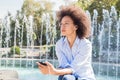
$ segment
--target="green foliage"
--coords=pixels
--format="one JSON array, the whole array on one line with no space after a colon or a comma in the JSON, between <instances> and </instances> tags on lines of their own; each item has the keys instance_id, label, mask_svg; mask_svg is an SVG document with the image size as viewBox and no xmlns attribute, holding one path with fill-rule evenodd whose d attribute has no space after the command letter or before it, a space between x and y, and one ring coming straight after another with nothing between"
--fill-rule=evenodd
<instances>
[{"instance_id":1,"label":"green foliage","mask_svg":"<svg viewBox=\"0 0 120 80\"><path fill-rule=\"evenodd\" d=\"M45 0L42 1L42 0L39 2L40 1L30 0L25 0L22 7L22 13L24 13L28 18L31 14L34 18L34 22L37 23L34 25L39 26L41 21L41 17L43 13L50 12L52 8L52 4L49 2L48 2Z\"/></svg>"},{"instance_id":2,"label":"green foliage","mask_svg":"<svg viewBox=\"0 0 120 80\"><path fill-rule=\"evenodd\" d=\"M105 9L109 11L110 13L111 9L111 6L115 6L116 9L119 16L120 16L120 0L77 0L79 1L75 4L78 6L79 6L85 10L88 10L90 12L91 16L92 19L93 17L94 12L93 14L93 12L95 8L98 12L98 16L96 22L97 20L97 22L94 29L96 32L93 32L94 36L93 34L93 44L92 42L93 46L93 52L92 50L93 54L92 53L94 59L95 57L96 59L100 57L99 53L100 51L100 43L98 39L99 32L98 32L100 27L102 26L98 26L102 23L103 19L103 16L102 18L103 14L103 9ZM113 35L111 39L110 46L112 47L109 49L115 51L117 46L116 43L117 43L116 36L117 38L116 28L116 24L117 23L113 22L112 26L107 26L110 27L111 27L111 34ZM105 39L103 39L105 40L101 39L105 42L101 44L104 44L103 47L104 50L108 50L108 43L109 45L108 40L108 28L105 28ZM103 26L105 27L105 25Z\"/></svg>"},{"instance_id":3,"label":"green foliage","mask_svg":"<svg viewBox=\"0 0 120 80\"><path fill-rule=\"evenodd\" d=\"M120 0L118 0L116 4L115 4L117 11L117 12L119 15L120 18Z\"/></svg>"},{"instance_id":4,"label":"green foliage","mask_svg":"<svg viewBox=\"0 0 120 80\"><path fill-rule=\"evenodd\" d=\"M33 30L34 28L34 34L33 35L35 42L35 44L39 45L39 35L40 35L42 30L41 29L42 15L44 13L49 13L49 15L52 11L52 3L45 0L36 1L34 0L25 0L24 2L21 10L23 10L21 12L25 15L27 16L27 19L31 14L34 18L33 22L34 21L33 27L34 25ZM43 36L43 41L41 41L45 44L46 43L45 40L45 31L43 28L42 38ZM42 26L45 27L45 25ZM25 42L24 43L25 45Z\"/></svg>"},{"instance_id":5,"label":"green foliage","mask_svg":"<svg viewBox=\"0 0 120 80\"><path fill-rule=\"evenodd\" d=\"M33 33L33 38L34 40L38 38L37 37L35 33Z\"/></svg>"},{"instance_id":6,"label":"green foliage","mask_svg":"<svg viewBox=\"0 0 120 80\"><path fill-rule=\"evenodd\" d=\"M120 6L119 8L120 4L119 5L120 1L120 0L78 0L78 2L76 2L76 6L77 5L84 9L84 10L88 10L91 14L92 17L93 15L93 11L95 8L98 12L98 21L99 23L102 19L103 21L102 16L102 10L105 9L109 10L110 12L111 6L115 6L118 13L120 12Z\"/></svg>"},{"instance_id":7,"label":"green foliage","mask_svg":"<svg viewBox=\"0 0 120 80\"><path fill-rule=\"evenodd\" d=\"M46 39L44 38L46 38L45 33L46 35L45 29L46 25L44 23L43 28L44 28L43 31L41 29L42 18L41 18L43 13L49 13L49 15L52 11L52 3L49 2L45 0L40 0L40 2L35 0L24 0L24 2L22 6L21 11L17 11L17 15L16 13L15 18L12 16L10 12L9 11L7 16L11 17L10 18L10 34L9 47L14 46L15 42L14 44L15 37L14 39L15 35L15 33L16 19L17 19L19 23L19 28L16 29L16 45L20 46L21 45L26 46L27 44L27 35L26 37L27 33L26 28L27 24L29 27L29 23L27 22L28 20L28 18L31 14L33 17L33 32L34 30L33 34L33 37L35 45L40 45L39 42L39 38L41 34L41 30L42 31L42 41L44 45L46 43ZM2 47L6 47L8 45L5 42L6 34L5 29L3 29L2 40ZM27 21L25 21L24 16L28 17L27 18ZM7 25L3 25L1 26L5 26ZM52 22L52 18L51 21L49 22ZM4 18L7 19L7 17ZM23 29L23 33L22 31Z\"/></svg>"},{"instance_id":8,"label":"green foliage","mask_svg":"<svg viewBox=\"0 0 120 80\"><path fill-rule=\"evenodd\" d=\"M11 46L10 53L13 54L15 54L13 53L20 55L20 48L17 46L13 46L12 48Z\"/></svg>"},{"instance_id":9,"label":"green foliage","mask_svg":"<svg viewBox=\"0 0 120 80\"><path fill-rule=\"evenodd\" d=\"M80 7L85 10L91 5L94 0L77 0L79 1L74 4Z\"/></svg>"}]
</instances>

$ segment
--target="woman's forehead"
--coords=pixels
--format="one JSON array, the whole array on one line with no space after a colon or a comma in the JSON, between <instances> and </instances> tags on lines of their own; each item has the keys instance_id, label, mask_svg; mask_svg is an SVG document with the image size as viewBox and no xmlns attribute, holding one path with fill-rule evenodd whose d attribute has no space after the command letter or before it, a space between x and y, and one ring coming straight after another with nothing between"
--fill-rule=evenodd
<instances>
[{"instance_id":1,"label":"woman's forehead","mask_svg":"<svg viewBox=\"0 0 120 80\"><path fill-rule=\"evenodd\" d=\"M64 16L61 21L62 23L62 21L65 22L73 22L72 18L68 16Z\"/></svg>"}]
</instances>

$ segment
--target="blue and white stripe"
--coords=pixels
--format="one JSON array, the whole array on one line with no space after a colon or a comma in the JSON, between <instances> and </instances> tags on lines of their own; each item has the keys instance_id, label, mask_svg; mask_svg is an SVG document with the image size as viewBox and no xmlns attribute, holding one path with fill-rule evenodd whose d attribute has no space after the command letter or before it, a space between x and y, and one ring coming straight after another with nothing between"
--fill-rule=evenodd
<instances>
[{"instance_id":1,"label":"blue and white stripe","mask_svg":"<svg viewBox=\"0 0 120 80\"><path fill-rule=\"evenodd\" d=\"M77 36L76 39L71 49L68 42L68 41L66 37L62 37L56 44L56 53L58 58L59 64L59 68L70 68L74 71L73 72L72 74L81 79L95 80L94 74L91 64L91 57L92 49L91 42L88 40L84 38L85 39L79 39Z\"/></svg>"}]
</instances>

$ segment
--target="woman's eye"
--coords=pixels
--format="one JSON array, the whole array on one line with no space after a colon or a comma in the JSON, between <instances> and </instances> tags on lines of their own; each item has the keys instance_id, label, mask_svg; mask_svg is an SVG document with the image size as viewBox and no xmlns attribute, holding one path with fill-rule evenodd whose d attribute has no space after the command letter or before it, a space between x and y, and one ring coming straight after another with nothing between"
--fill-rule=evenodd
<instances>
[{"instance_id":1,"label":"woman's eye","mask_svg":"<svg viewBox=\"0 0 120 80\"><path fill-rule=\"evenodd\" d=\"M64 26L62 25L66 26L70 23L60 23L59 26Z\"/></svg>"},{"instance_id":2,"label":"woman's eye","mask_svg":"<svg viewBox=\"0 0 120 80\"><path fill-rule=\"evenodd\" d=\"M67 24L69 23L64 23Z\"/></svg>"},{"instance_id":3,"label":"woman's eye","mask_svg":"<svg viewBox=\"0 0 120 80\"><path fill-rule=\"evenodd\" d=\"M70 23L65 23L65 25L68 25Z\"/></svg>"}]
</instances>

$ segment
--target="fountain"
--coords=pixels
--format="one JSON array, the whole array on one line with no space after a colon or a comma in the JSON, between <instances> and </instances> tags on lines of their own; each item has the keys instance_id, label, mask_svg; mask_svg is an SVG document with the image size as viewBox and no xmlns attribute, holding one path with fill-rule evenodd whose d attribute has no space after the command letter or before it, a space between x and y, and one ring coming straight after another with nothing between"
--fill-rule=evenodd
<instances>
[{"instance_id":1,"label":"fountain","mask_svg":"<svg viewBox=\"0 0 120 80\"><path fill-rule=\"evenodd\" d=\"M6 68L10 66L12 67L27 68L31 68L33 69L37 67L36 63L35 62L40 60L43 61L49 61L55 65L57 68L58 62L57 64L57 59L55 53L55 44L57 40L56 20L56 16L54 12L52 14L52 23L49 21L51 21L51 17L50 14L46 13L42 13L44 14L40 17L42 18L40 24L41 22L39 34L37 34L35 33L34 22L34 18L31 14L28 18L24 15L19 19L22 19L22 23L18 18L13 19L12 21L16 22L15 23L14 29L12 25L11 27L11 16L7 16L5 19L0 21L0 67L6 67ZM120 18L116 15L118 15L114 7L112 5L110 13L108 10L103 9L103 19L101 22L97 20L98 18L98 14L97 10L94 10L94 14L92 17L89 12L90 11L86 11L86 12L91 20L92 21L91 28L92 26L91 31L92 29L90 40L92 42L93 48L93 55L92 57L93 61L93 65L94 71L99 80L104 80L104 79L111 80L118 80L120 79L119 75L120 75L120 50ZM10 48L13 46L19 46L20 50L20 55L16 55L16 50L14 47L14 55L11 57L8 56L10 52ZM39 44L35 45L35 39L38 38L39 40ZM106 77L103 79L100 79L101 75L102 76ZM12 32L13 30L13 34Z\"/></svg>"},{"instance_id":2,"label":"fountain","mask_svg":"<svg viewBox=\"0 0 120 80\"><path fill-rule=\"evenodd\" d=\"M92 36L91 41L93 45L93 63L94 63L96 64L93 64L94 67L98 66L97 69L96 71L95 69L96 74L99 76L103 75L107 75L106 78L107 80L111 80L109 76L114 76L115 78L115 80L119 80L118 78L120 74L119 71L120 73L120 64L119 66L120 60L120 53L119 55L120 49L120 44L119 46L120 42L119 43L120 39L120 33L119 35L120 29L120 18L117 17L117 13L114 7L112 5L110 13L108 10L103 9L103 20L100 25L97 20L98 14L96 10L94 10L94 13L92 21ZM96 63L97 62L97 65Z\"/></svg>"}]
</instances>

